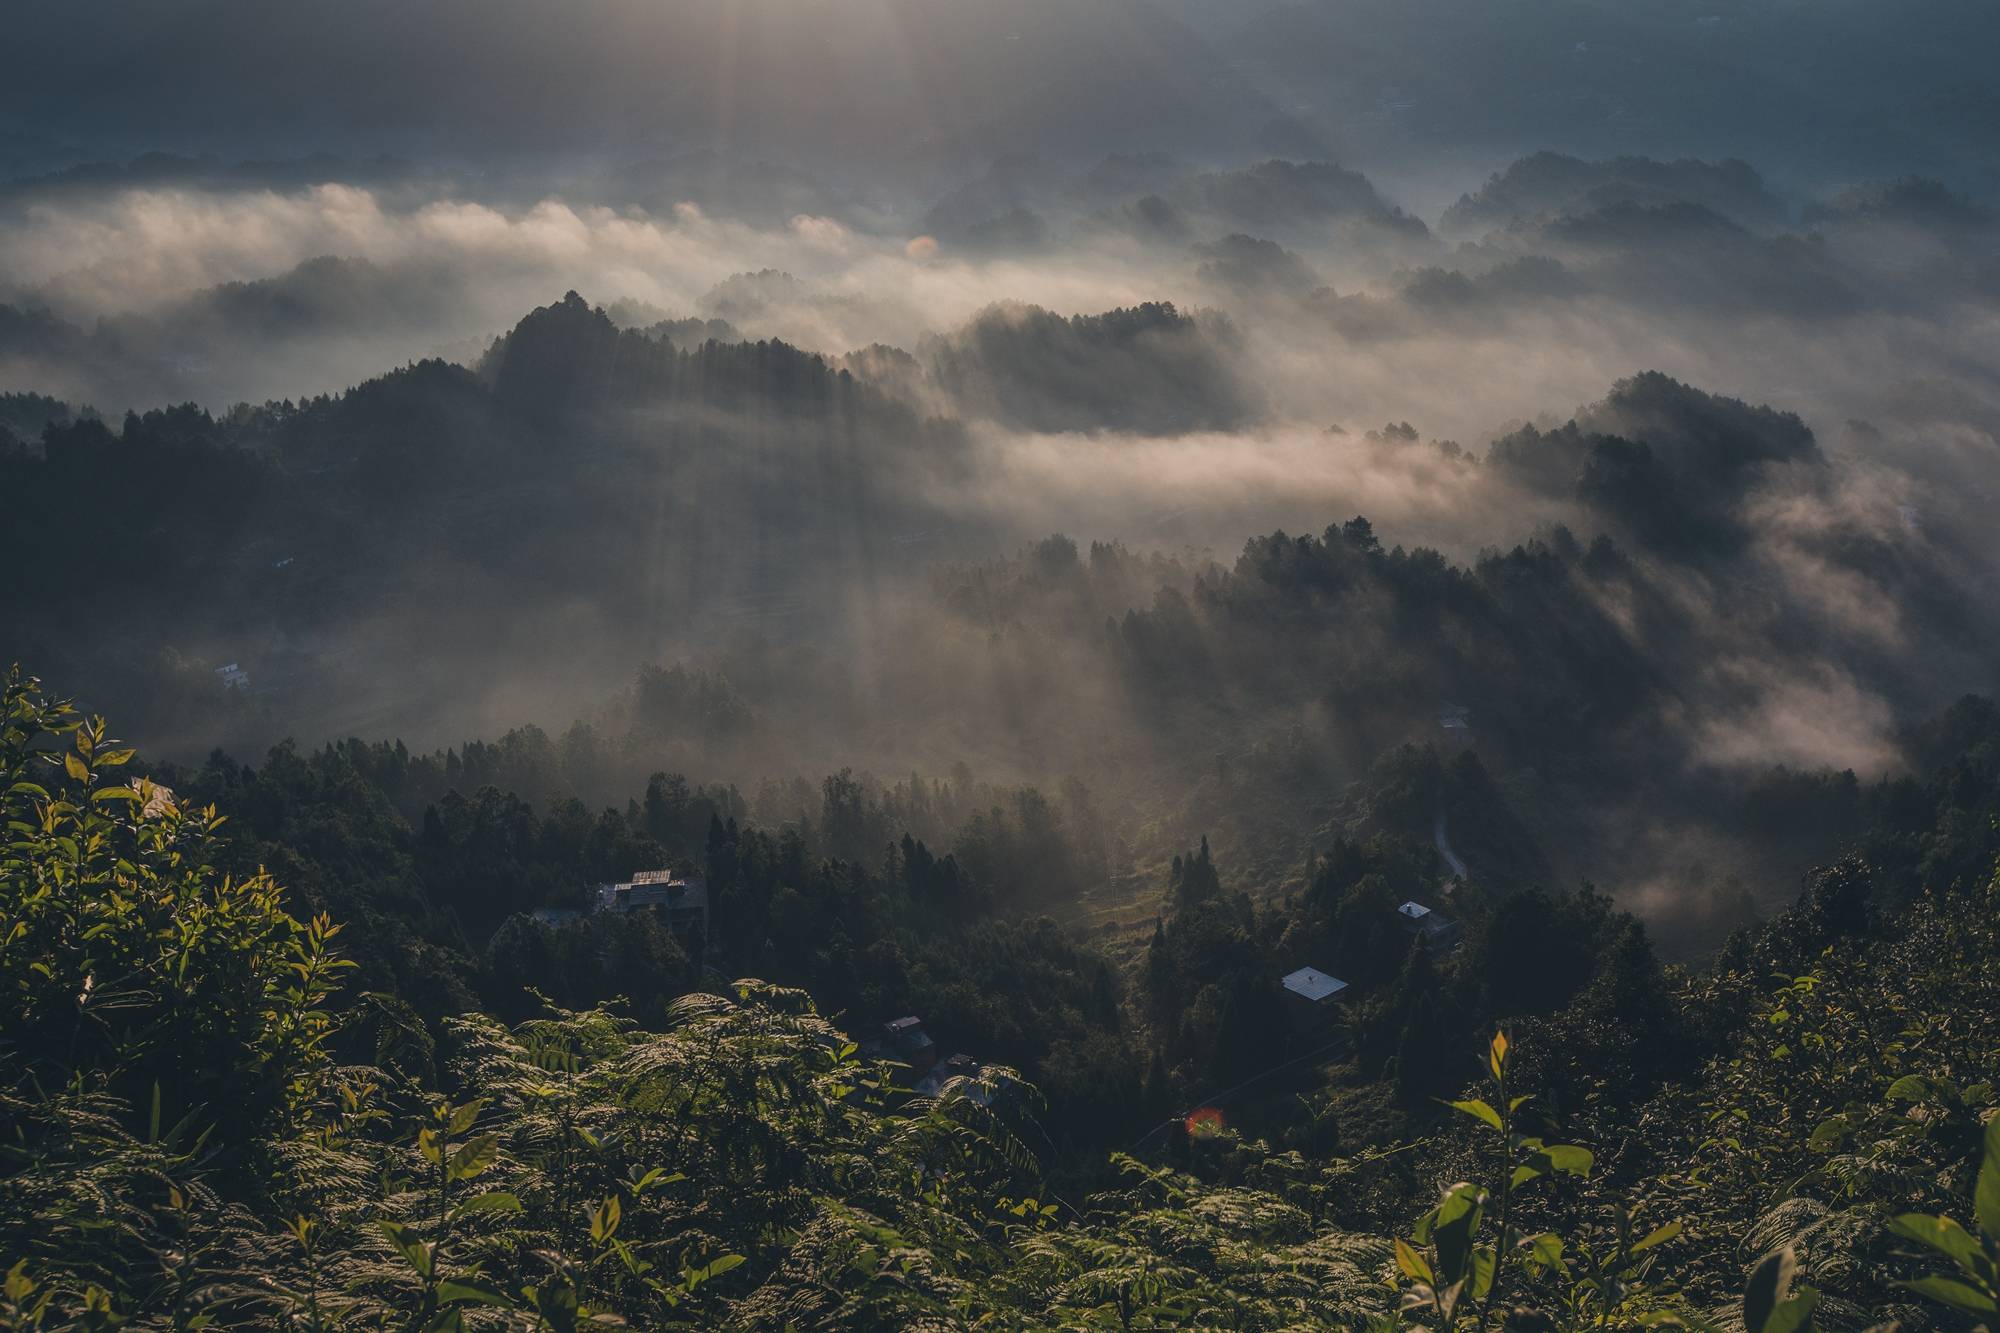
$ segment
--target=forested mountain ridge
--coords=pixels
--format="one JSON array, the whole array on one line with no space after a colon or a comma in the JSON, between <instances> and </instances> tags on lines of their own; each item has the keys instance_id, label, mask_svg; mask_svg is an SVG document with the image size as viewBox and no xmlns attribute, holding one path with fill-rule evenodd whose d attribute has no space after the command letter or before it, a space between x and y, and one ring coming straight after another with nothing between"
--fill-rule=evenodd
<instances>
[{"instance_id":1,"label":"forested mountain ridge","mask_svg":"<svg viewBox=\"0 0 2000 1333\"><path fill-rule=\"evenodd\" d=\"M1502 544L1457 557L1361 518L1251 538L1232 561L1049 535L1004 558L999 520L966 507L1006 472L976 443L987 424L928 414L935 397L1009 401L1061 363L1078 392L1038 404L1076 430L1051 457L1084 468L1097 449L1144 455L1121 412L1236 414L1230 375L1201 348L1229 343L1227 324L1157 304L1091 317L997 308L919 360L884 350L840 364L775 341L732 343L624 329L574 293L525 317L470 367L426 360L329 397L210 414L183 406L107 422L48 399L9 400L10 430L40 437L0 451L0 475L21 506L0 536L0 557L25 574L0 591L5 650L117 709L152 753L262 752L275 738L428 733L427 746L501 731L533 708L546 726L581 717L600 733L561 794L622 799L660 768L749 783L788 769L942 773L954 765L1052 790L1075 777L1153 859L1208 834L1259 891L1302 887L1301 864L1360 817L1341 796L1387 750L1434 740L1440 709L1463 708L1506 814L1532 828L1557 879L1680 880L1723 858L1757 858L1741 878L1784 882L1830 851L1837 805L1795 801L1777 837L1746 846L1742 801L1801 772L1899 763L1907 720L1980 681L2000 627L1978 597L1979 557L1964 534L1891 505L1798 418L1647 373L1624 379L1564 423L1509 429L1481 455L1394 422L1354 445L1372 469L1517 513ZM727 715L669 710L639 741L609 695L638 662L675 663L722 682ZM83 486L117 541L74 546L63 499ZM58 594L63 561L99 579L106 606L87 615ZM1701 905L1672 950L1710 945L1741 912ZM1490 800L1446 812L1472 839ZM1189 391L1184 399L1113 390L1132 379ZM141 551L150 580L115 577Z\"/></svg>"},{"instance_id":2,"label":"forested mountain ridge","mask_svg":"<svg viewBox=\"0 0 2000 1333\"><path fill-rule=\"evenodd\" d=\"M154 734L183 727L206 742L260 729L253 712L204 690L201 667L241 660L291 719L330 705L351 718L425 696L441 706L462 686L464 660L502 661L555 674L565 656L543 631L530 643L495 608L538 607L597 660L650 660L663 640L754 626L760 614L828 615L807 594L896 558L886 536L933 523L922 486L953 475L955 424L926 419L817 356L774 342L677 346L616 327L574 296L528 315L472 370L437 360L409 365L336 396L240 407L218 419L190 405L131 415L117 427L52 404L32 443L0 450L0 473L19 510L0 537L0 556L30 571L63 543L60 496L88 481L100 515L146 552L154 586L115 593L126 629L115 644L41 592L35 576L8 583L9 653L88 678L95 692L152 701ZM373 664L400 635L428 632L456 651L406 663L389 682ZM108 575L123 552L102 548L77 556Z\"/></svg>"},{"instance_id":3,"label":"forested mountain ridge","mask_svg":"<svg viewBox=\"0 0 2000 1333\"><path fill-rule=\"evenodd\" d=\"M1990 1300L2000 1148L1990 1075L2000 1012L1995 878L1949 871L1980 853L1944 845L2000 793L1991 705L1968 702L1932 732L1943 760L1935 780L1884 789L1868 840L1885 868L1854 859L1813 878L1796 909L1737 938L1702 974L1660 974L1634 926L1612 929L1593 981L1542 1016L1514 1020L1482 1061L1495 1087L1450 1125L1404 1145L1379 1144L1329 1102L1292 1146L1242 1137L1211 1111L1168 1136L1164 1161L1119 1160L1124 1183L1075 1199L1042 1173L1048 1143L1034 1094L997 1063L916 1099L819 1015L805 992L748 981L697 989L646 1014L553 1008L514 1027L475 1013L428 1024L395 995L343 987L345 932L329 917L295 920L271 877L220 870L217 817L131 773L138 757L17 678L5 691L2 980L15 1013L3 1061L9 1110L0 1224L12 1267L0 1309L10 1326L570 1327L621 1320L648 1327L1329 1327L1846 1326L1874 1317L1948 1329ZM1436 1022L1405 1024L1391 1067L1449 1097L1474 1082L1473 1040ZM1487 934L1478 978L1545 972L1525 950L1563 946L1569 927ZM1205 848L1178 867L1167 901L1177 920L1226 906ZM1329 885L1371 866L1358 848L1327 863ZM1400 995L1434 1011L1451 991L1440 979ZM832 862L810 896L838 900L843 872ZM1418 946L1405 971L1434 966Z\"/></svg>"}]
</instances>

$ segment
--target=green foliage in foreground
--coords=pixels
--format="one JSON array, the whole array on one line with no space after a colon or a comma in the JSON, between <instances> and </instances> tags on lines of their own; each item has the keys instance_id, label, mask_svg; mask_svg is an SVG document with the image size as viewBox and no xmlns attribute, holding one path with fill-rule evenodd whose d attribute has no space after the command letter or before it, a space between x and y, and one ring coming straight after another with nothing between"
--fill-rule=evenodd
<instances>
[{"instance_id":1,"label":"green foliage in foreground","mask_svg":"<svg viewBox=\"0 0 2000 1333\"><path fill-rule=\"evenodd\" d=\"M1712 1328L1784 1333L1897 1319L1910 1328L1965 1328L1993 1319L2000 1294L2000 1131L1990 1079L2000 1031L2000 890L1921 901L1904 919L1855 934L1829 933L1836 883L1777 929L1734 950L1680 995L1683 1022L1723 1030L1727 1057L1634 1107L1578 1093L1564 1051L1616 1048L1576 1010L1491 1041L1480 1090L1454 1102L1462 1128L1394 1151L1320 1160L1215 1133L1196 1135L1173 1168L1119 1157L1122 1186L1074 1203L1054 1196L1027 1144L1038 1140L1034 1092L1001 1070L912 1097L794 992L750 981L676 1002L653 1032L609 1010L559 1011L513 1027L476 1015L428 1031L391 995L340 996L336 925L291 919L268 876L229 879L212 868L213 811L183 811L162 788L119 780L129 756L89 722L12 677L0 697L0 981L7 1013L0 1076L0 1328L568 1329L583 1328ZM1562 1134L1543 1123L1532 1083L1548 1080L1579 1110ZM373 1060L339 1063L365 1037Z\"/></svg>"}]
</instances>

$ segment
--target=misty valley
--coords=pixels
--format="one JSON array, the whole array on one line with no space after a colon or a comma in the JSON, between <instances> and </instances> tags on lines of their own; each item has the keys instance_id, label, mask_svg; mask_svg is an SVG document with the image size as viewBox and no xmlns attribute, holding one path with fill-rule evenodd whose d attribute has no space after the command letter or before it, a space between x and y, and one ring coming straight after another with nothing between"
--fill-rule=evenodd
<instances>
[{"instance_id":1,"label":"misty valley","mask_svg":"<svg viewBox=\"0 0 2000 1333\"><path fill-rule=\"evenodd\" d=\"M0 1330L905 1329L1968 1330L2000 1322L2000 109L1978 58L2000 24L1946 2L1594 6L1580 1L1255 4L744 0L255 5L27 4L0 136ZM88 107L56 85L87 58L110 77ZM201 52L217 77L170 92L160 69Z\"/></svg>"}]
</instances>

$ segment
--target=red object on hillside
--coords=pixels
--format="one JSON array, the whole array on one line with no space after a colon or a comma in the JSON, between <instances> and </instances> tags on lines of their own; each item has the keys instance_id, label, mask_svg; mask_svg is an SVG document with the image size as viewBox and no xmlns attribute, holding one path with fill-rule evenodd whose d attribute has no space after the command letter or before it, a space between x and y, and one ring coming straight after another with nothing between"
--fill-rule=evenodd
<instances>
[{"instance_id":1,"label":"red object on hillside","mask_svg":"<svg viewBox=\"0 0 2000 1333\"><path fill-rule=\"evenodd\" d=\"M1225 1120L1221 1110L1211 1106L1205 1106L1188 1113L1185 1119L1185 1130L1192 1138L1218 1132L1224 1128Z\"/></svg>"}]
</instances>

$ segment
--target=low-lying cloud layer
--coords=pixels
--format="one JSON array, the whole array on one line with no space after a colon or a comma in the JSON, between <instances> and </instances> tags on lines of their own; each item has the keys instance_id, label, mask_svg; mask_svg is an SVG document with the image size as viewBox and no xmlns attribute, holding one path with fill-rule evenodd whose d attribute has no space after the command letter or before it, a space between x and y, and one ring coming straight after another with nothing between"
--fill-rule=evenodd
<instances>
[{"instance_id":1,"label":"low-lying cloud layer","mask_svg":"<svg viewBox=\"0 0 2000 1333\"><path fill-rule=\"evenodd\" d=\"M686 203L659 211L555 196L524 202L332 183L290 189L44 188L16 198L0 220L0 298L16 312L0 343L9 382L54 388L112 411L191 397L210 406L338 390L390 364L435 353L468 360L527 309L571 288L602 302L638 302L663 318L720 317L743 337L775 337L833 357L879 343L917 353L926 340L975 338L989 307L1028 305L1068 318L1163 301L1204 319L1236 382L1220 391L1283 419L1349 424L1412 417L1442 436L1472 435L1582 399L1638 366L1810 414L1819 425L1897 415L1888 400L1946 380L1975 428L1990 428L2000 394L1988 347L2000 305L1999 227L1989 212L1942 187L1899 181L1831 196L1789 227L1721 197L1714 174L1755 201L1770 191L1735 168L1661 167L1643 199L1511 190L1507 223L1475 240L1447 244L1336 170L1270 163L1222 173L1175 166L1082 173L1048 202L1039 240L971 244L918 230L923 219L796 214L774 226L730 219ZM1014 201L1003 193L981 204L1003 220ZM1149 200L1172 226L1143 224ZM1191 428L1229 417L1183 413Z\"/></svg>"},{"instance_id":2,"label":"low-lying cloud layer","mask_svg":"<svg viewBox=\"0 0 2000 1333\"><path fill-rule=\"evenodd\" d=\"M1993 688L2000 377L2000 222L1949 187L1904 179L1790 200L1742 163L1529 160L1473 189L1435 224L1410 215L1357 172L1278 160L1224 168L1129 156L1078 171L993 170L918 202L743 218L601 182L566 195L469 190L454 181L72 180L19 187L0 200L0 391L40 392L107 416L194 400L113 432L43 399L7 399L0 459L26 487L96 486L162 585L127 608L125 645L96 656L27 591L0 655L59 656L105 698L153 692L152 744L206 748L215 725L198 696L211 666L247 661L262 693L227 720L240 743L358 731L442 744L532 718L559 727L623 685L638 662L683 659L719 672L755 721L723 738L660 740L688 768L735 779L854 763L889 771L976 761L1004 777L1053 783L1078 772L1119 796L1213 786L1188 764L1297 792L1305 828L1384 746L1433 739L1440 705L1473 707L1483 755L1544 809L1587 790L1602 806L1566 830L1560 870L1666 883L1673 821L1710 830L1695 794L1775 766L1895 771L1907 727L1965 690ZM54 527L12 534L22 561L61 543ZM156 508L176 486L192 492L189 529Z\"/></svg>"}]
</instances>

